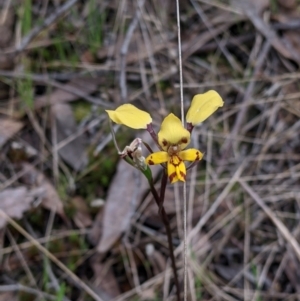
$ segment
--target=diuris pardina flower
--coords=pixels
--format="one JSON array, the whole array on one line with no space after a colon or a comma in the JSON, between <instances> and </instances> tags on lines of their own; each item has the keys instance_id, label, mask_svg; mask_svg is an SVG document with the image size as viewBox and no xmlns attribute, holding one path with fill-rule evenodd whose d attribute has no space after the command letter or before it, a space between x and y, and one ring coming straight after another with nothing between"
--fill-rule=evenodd
<instances>
[{"instance_id":1,"label":"diuris pardina flower","mask_svg":"<svg viewBox=\"0 0 300 301\"><path fill-rule=\"evenodd\" d=\"M183 127L180 119L171 113L164 119L161 125L161 128L158 134L158 142L162 150L149 155L146 159L146 163L150 165L165 163L167 163L167 171L169 179L171 183L177 182L178 180L185 181L186 177L186 169L184 161L190 161L194 162L202 159L203 155L199 150L195 149L190 149L184 150L190 141L190 132Z\"/></svg>"},{"instance_id":2,"label":"diuris pardina flower","mask_svg":"<svg viewBox=\"0 0 300 301\"><path fill-rule=\"evenodd\" d=\"M179 181L185 181L186 177L186 169L184 161L189 161L193 162L201 160L204 155L198 150L193 148L189 149L185 149L190 141L190 134L194 126L202 122L215 112L218 108L223 106L223 101L219 94L212 90L202 94L195 95L192 101L186 117L187 125L187 129L183 127L180 119L171 113L163 121L157 136L152 129L152 117L146 112L141 110L130 104L125 104L119 107L115 111L107 110L110 119L116 123L125 125L135 129L147 129L158 144L160 151L150 154L146 159L146 163L150 165L166 163L168 176L171 183Z\"/></svg>"}]
</instances>

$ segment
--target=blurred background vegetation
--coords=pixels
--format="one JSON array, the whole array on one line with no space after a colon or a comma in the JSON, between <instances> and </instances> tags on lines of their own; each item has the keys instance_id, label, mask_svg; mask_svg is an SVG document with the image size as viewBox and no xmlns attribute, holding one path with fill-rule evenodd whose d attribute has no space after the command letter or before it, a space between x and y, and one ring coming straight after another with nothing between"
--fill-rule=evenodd
<instances>
[{"instance_id":1,"label":"blurred background vegetation","mask_svg":"<svg viewBox=\"0 0 300 301\"><path fill-rule=\"evenodd\" d=\"M1 0L0 6L0 300L174 300L174 286L168 255L166 234L143 178L120 160L112 142L105 110L129 102L151 113L157 130L162 119L170 112L180 115L176 1L130 0ZM300 300L300 225L300 193L299 189L300 165L300 94L299 90L300 36L300 2L296 0L181 0L180 7L185 110L194 95L216 89L225 101L224 107L193 132L192 144L206 154L204 160L191 170L187 179L189 251L188 264L189 300ZM183 278L182 241L182 187L169 185L166 194L166 210L170 218L181 283ZM136 134L150 144L151 140L147 134L114 125L120 150L131 143Z\"/></svg>"}]
</instances>

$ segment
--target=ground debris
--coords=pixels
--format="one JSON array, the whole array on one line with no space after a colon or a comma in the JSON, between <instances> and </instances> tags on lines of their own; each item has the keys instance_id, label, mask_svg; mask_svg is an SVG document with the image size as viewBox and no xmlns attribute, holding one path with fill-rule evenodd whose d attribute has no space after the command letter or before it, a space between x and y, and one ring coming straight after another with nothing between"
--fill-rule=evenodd
<instances>
[{"instance_id":1,"label":"ground debris","mask_svg":"<svg viewBox=\"0 0 300 301\"><path fill-rule=\"evenodd\" d=\"M42 206L47 209L55 212L63 217L65 216L63 204L56 190L51 183L43 173L36 169L33 165L27 163L23 163L22 167L24 174L22 178L25 183L31 187L38 189L41 192L39 200Z\"/></svg>"},{"instance_id":2,"label":"ground debris","mask_svg":"<svg viewBox=\"0 0 300 301\"><path fill-rule=\"evenodd\" d=\"M78 196L72 198L71 202L74 207L76 211L73 217L74 222L78 228L86 228L92 225L93 221L92 220L91 214L90 214L88 206L86 202L82 197Z\"/></svg>"},{"instance_id":3,"label":"ground debris","mask_svg":"<svg viewBox=\"0 0 300 301\"><path fill-rule=\"evenodd\" d=\"M4 119L0 119L0 148L5 144L8 139L10 139L17 133L21 130L24 125L22 122L9 118L2 118Z\"/></svg>"},{"instance_id":4,"label":"ground debris","mask_svg":"<svg viewBox=\"0 0 300 301\"><path fill-rule=\"evenodd\" d=\"M32 1L2 0L0 4L0 182L0 229L1 292L0 299L16 299L11 289L23 300L23 293L34 295L36 299L81 301L89 299L89 288L79 289L81 279L97 294L91 299L128 301L137 300L174 300L174 286L167 246L167 237L155 203L143 176L122 160L118 163L118 155L111 139L106 109L114 109L124 103L130 103L152 114L153 128L158 132L162 119L171 112L180 117L179 64L176 13L176 1L102 1L98 0ZM296 0L190 0L180 1L184 114L194 95L214 89L223 97L224 106L201 125L193 128L191 145L206 154L199 164L188 170L186 181L187 200L188 300L299 300L300 216L300 94L299 90L300 42L300 3ZM180 282L183 286L184 214L183 185L167 185L164 206L170 222ZM121 125L114 125L117 141L121 150L138 136L148 143L151 137ZM30 241L10 225L6 226L5 214L13 219L34 238ZM49 263L46 254L51 254L68 268ZM156 188L160 185L158 173L163 171L161 165L154 173ZM44 253L34 247L33 241L41 244L51 253ZM74 281L70 272L81 278Z\"/></svg>"},{"instance_id":5,"label":"ground debris","mask_svg":"<svg viewBox=\"0 0 300 301\"><path fill-rule=\"evenodd\" d=\"M82 134L76 135L77 130L77 126L75 120L72 110L69 104L56 104L52 106L52 114L56 124L52 125L56 127L55 131L57 136L57 144L62 143L66 140L72 138L72 139L63 146L59 148L58 152L65 162L69 164L75 171L79 171L86 167L88 160L86 152L86 144L85 136Z\"/></svg>"},{"instance_id":6,"label":"ground debris","mask_svg":"<svg viewBox=\"0 0 300 301\"><path fill-rule=\"evenodd\" d=\"M10 217L18 219L22 218L23 214L30 209L35 198L37 190L29 190L24 186L20 186L15 188L8 188L0 192L0 210ZM4 227L7 222L5 218L1 213L0 220L0 229Z\"/></svg>"}]
</instances>

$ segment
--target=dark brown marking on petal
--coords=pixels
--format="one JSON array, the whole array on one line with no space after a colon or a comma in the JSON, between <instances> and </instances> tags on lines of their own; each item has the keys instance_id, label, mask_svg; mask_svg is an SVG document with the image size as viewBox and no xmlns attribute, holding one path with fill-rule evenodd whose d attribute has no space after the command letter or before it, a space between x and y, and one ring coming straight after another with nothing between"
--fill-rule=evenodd
<instances>
[{"instance_id":1,"label":"dark brown marking on petal","mask_svg":"<svg viewBox=\"0 0 300 301\"><path fill-rule=\"evenodd\" d=\"M169 145L168 144L168 143L164 138L162 141L162 145L165 146Z\"/></svg>"},{"instance_id":2,"label":"dark brown marking on petal","mask_svg":"<svg viewBox=\"0 0 300 301\"><path fill-rule=\"evenodd\" d=\"M181 174L182 178L184 178L185 181L186 179L186 174L184 174L181 170L180 172L180 176Z\"/></svg>"},{"instance_id":3,"label":"dark brown marking on petal","mask_svg":"<svg viewBox=\"0 0 300 301\"><path fill-rule=\"evenodd\" d=\"M173 155L170 160L170 162L172 165L176 167L180 165L180 164L183 160L177 155ZM178 163L175 163L176 157L178 161Z\"/></svg>"},{"instance_id":4,"label":"dark brown marking on petal","mask_svg":"<svg viewBox=\"0 0 300 301\"><path fill-rule=\"evenodd\" d=\"M148 160L148 164L150 165L154 165L154 162L152 160Z\"/></svg>"},{"instance_id":5,"label":"dark brown marking on petal","mask_svg":"<svg viewBox=\"0 0 300 301\"><path fill-rule=\"evenodd\" d=\"M176 172L175 172L171 174L170 173L169 178L170 182L172 183L172 182L176 175Z\"/></svg>"},{"instance_id":6,"label":"dark brown marking on petal","mask_svg":"<svg viewBox=\"0 0 300 301\"><path fill-rule=\"evenodd\" d=\"M189 140L185 137L184 136L181 140L182 143L187 143L188 141Z\"/></svg>"}]
</instances>

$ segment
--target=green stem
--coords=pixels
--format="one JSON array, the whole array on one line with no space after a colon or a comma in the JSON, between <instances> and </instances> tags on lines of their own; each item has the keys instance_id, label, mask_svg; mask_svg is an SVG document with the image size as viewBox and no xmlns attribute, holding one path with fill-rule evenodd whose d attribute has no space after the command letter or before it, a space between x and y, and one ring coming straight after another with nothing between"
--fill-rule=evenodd
<instances>
[{"instance_id":1,"label":"green stem","mask_svg":"<svg viewBox=\"0 0 300 301\"><path fill-rule=\"evenodd\" d=\"M169 253L170 253L171 263L174 275L174 280L176 288L177 297L177 301L180 301L180 289L177 272L176 263L174 253L172 238L170 224L169 219L166 213L163 205L166 186L167 180L167 175L164 171L164 174L162 178L162 183L161 187L160 196L158 194L154 186L153 182L149 181L151 193L152 193L157 204L159 208L159 215L160 215L165 227L166 232L168 241Z\"/></svg>"}]
</instances>

